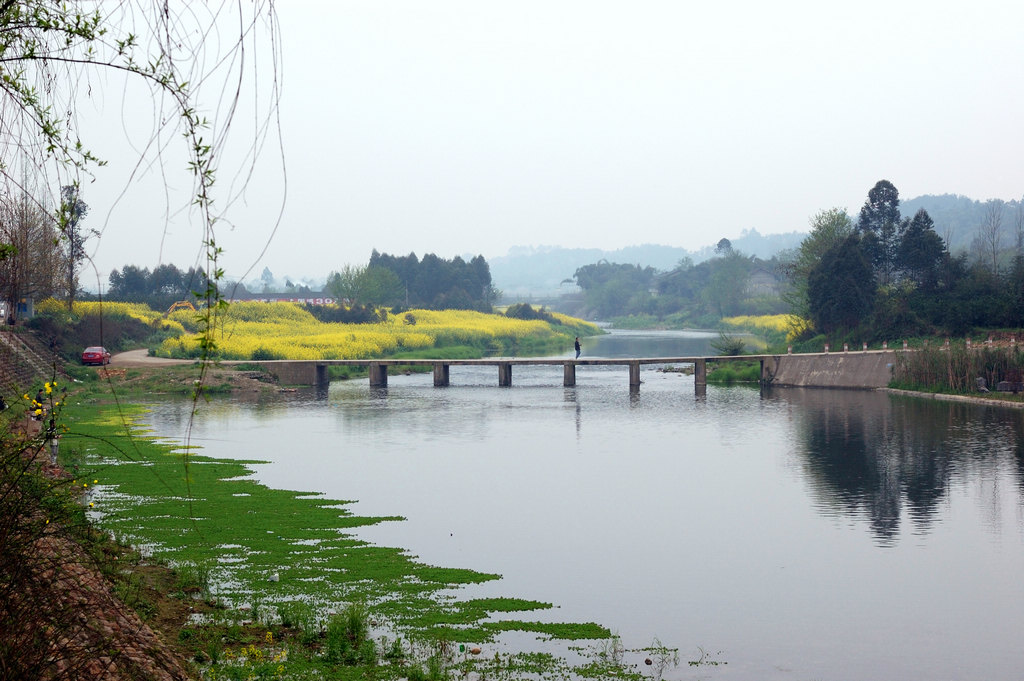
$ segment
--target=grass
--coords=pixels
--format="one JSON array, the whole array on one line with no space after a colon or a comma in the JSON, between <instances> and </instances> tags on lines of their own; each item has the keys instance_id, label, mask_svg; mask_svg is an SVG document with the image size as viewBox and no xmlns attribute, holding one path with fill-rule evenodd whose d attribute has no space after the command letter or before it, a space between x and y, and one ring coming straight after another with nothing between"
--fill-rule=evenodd
<instances>
[{"instance_id":1,"label":"grass","mask_svg":"<svg viewBox=\"0 0 1024 681\"><path fill-rule=\"evenodd\" d=\"M721 362L715 365L713 370L708 373L706 382L726 385L736 383L759 383L761 379L760 362L745 362L740 360L725 362Z\"/></svg>"}]
</instances>

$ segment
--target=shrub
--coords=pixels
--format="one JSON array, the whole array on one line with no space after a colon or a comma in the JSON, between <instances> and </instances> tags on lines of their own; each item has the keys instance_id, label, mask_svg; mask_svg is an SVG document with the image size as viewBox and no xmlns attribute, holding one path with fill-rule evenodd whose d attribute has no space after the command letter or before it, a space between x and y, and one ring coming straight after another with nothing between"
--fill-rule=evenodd
<instances>
[{"instance_id":1,"label":"shrub","mask_svg":"<svg viewBox=\"0 0 1024 681\"><path fill-rule=\"evenodd\" d=\"M530 304L524 303L517 303L509 306L505 312L505 316L516 319L529 320L540 320L555 323L556 321L553 315L544 309L535 310Z\"/></svg>"},{"instance_id":2,"label":"shrub","mask_svg":"<svg viewBox=\"0 0 1024 681\"><path fill-rule=\"evenodd\" d=\"M729 356L736 356L744 353L746 345L743 339L720 332L718 339L710 343L711 347L720 355Z\"/></svg>"},{"instance_id":3,"label":"shrub","mask_svg":"<svg viewBox=\"0 0 1024 681\"><path fill-rule=\"evenodd\" d=\"M357 603L351 603L339 614L331 618L327 624L324 657L329 662L349 666L377 664L376 644L369 637L368 614L365 606Z\"/></svg>"}]
</instances>

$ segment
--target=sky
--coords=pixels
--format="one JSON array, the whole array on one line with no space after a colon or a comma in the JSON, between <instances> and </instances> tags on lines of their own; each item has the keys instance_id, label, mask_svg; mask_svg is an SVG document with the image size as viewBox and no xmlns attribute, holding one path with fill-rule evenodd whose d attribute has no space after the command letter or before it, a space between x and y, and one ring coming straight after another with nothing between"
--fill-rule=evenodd
<instances>
[{"instance_id":1,"label":"sky","mask_svg":"<svg viewBox=\"0 0 1024 681\"><path fill-rule=\"evenodd\" d=\"M893 181L903 198L954 192L975 199L1020 199L1024 193L1024 3L923 1L689 3L664 1L427 2L290 0L276 4L280 30L280 137L267 142L253 174L220 174L220 186L245 190L225 211L216 236L228 278L254 280L265 267L280 277L319 279L347 264L366 264L372 249L392 253L502 256L513 246L556 246L612 249L646 243L697 249L752 228L763 234L808 230L810 217L824 208L843 207L855 215L878 179ZM133 127L148 120L129 89L92 105L104 125L97 152L109 162L81 192L91 209L88 225L103 232L90 251L98 281L123 266L194 265L202 250L200 233L176 194L189 184L173 151L129 176L140 144ZM224 154L244 154L248 118L243 115Z\"/></svg>"}]
</instances>

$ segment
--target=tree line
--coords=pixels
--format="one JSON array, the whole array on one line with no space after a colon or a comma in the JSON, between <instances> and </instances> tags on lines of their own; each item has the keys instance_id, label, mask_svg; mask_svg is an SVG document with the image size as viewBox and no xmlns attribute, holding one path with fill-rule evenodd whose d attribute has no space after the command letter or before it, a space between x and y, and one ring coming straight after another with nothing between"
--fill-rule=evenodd
<instances>
[{"instance_id":1,"label":"tree line","mask_svg":"<svg viewBox=\"0 0 1024 681\"><path fill-rule=\"evenodd\" d=\"M696 265L688 258L683 258L672 270L661 272L652 267L603 261L578 268L570 281L574 281L583 292L582 306L575 313L594 318L612 319L627 325L631 318L669 325L713 326L721 317L742 314L773 314L786 310L778 289L783 279L781 264L777 257L768 260L746 255L733 247L729 239L721 239L715 249L715 256Z\"/></svg>"},{"instance_id":2,"label":"tree line","mask_svg":"<svg viewBox=\"0 0 1024 681\"><path fill-rule=\"evenodd\" d=\"M789 264L790 287L787 298L794 313L812 322L800 335L804 340L821 336L834 340L877 341L917 335L964 334L975 328L1024 327L1024 240L1020 240L1008 263L994 227L1001 221L994 216L989 223L989 247L952 255L927 211L921 208L911 218L901 215L898 189L888 180L880 180L870 191L855 223L842 209L821 210L812 221L812 230ZM985 224L978 230L984 240Z\"/></svg>"},{"instance_id":3,"label":"tree line","mask_svg":"<svg viewBox=\"0 0 1024 681\"><path fill-rule=\"evenodd\" d=\"M458 255L449 261L430 253L419 259L413 252L406 256L395 256L373 249L368 265L362 266L347 265L329 276L325 290L341 304L397 308L451 309L466 309L490 312L498 294L492 283L489 265L481 254L467 262Z\"/></svg>"},{"instance_id":4,"label":"tree line","mask_svg":"<svg viewBox=\"0 0 1024 681\"><path fill-rule=\"evenodd\" d=\"M167 308L176 301L184 300L193 301L196 293L204 291L207 287L207 276L205 270L193 267L183 271L173 264L162 264L151 270L133 265L126 265L119 271L114 269L109 276L106 297L112 300L144 303L156 310Z\"/></svg>"}]
</instances>

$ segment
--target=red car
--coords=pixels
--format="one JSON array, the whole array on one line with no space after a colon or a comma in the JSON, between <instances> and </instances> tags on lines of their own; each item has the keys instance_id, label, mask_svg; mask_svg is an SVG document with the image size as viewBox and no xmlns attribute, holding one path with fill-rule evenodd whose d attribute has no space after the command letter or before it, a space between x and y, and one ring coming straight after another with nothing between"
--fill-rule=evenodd
<instances>
[{"instance_id":1,"label":"red car","mask_svg":"<svg viewBox=\"0 0 1024 681\"><path fill-rule=\"evenodd\" d=\"M93 346L85 349L82 354L81 361L83 365L94 364L105 365L110 363L111 353L101 346Z\"/></svg>"}]
</instances>

